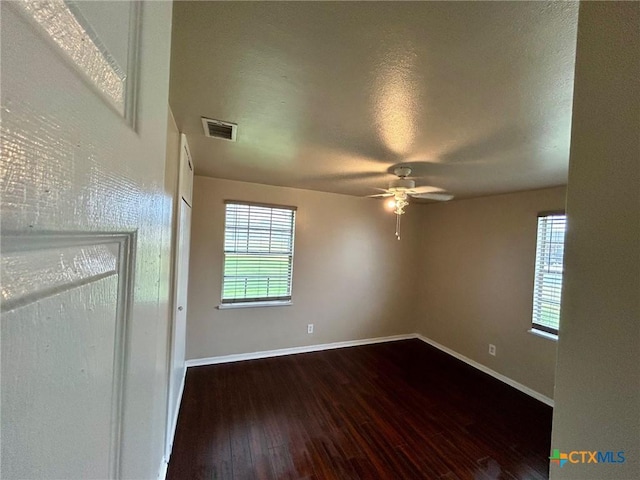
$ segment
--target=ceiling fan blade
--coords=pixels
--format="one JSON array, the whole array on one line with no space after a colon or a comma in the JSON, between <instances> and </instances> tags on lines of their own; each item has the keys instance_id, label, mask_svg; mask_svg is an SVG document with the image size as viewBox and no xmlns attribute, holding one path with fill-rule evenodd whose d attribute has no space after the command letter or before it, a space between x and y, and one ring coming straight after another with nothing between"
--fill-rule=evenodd
<instances>
[{"instance_id":1,"label":"ceiling fan blade","mask_svg":"<svg viewBox=\"0 0 640 480\"><path fill-rule=\"evenodd\" d=\"M416 194L431 193L442 192L443 190L439 188L431 186L419 186L411 189L410 194Z\"/></svg>"},{"instance_id":2,"label":"ceiling fan blade","mask_svg":"<svg viewBox=\"0 0 640 480\"><path fill-rule=\"evenodd\" d=\"M368 195L367 198L387 197L393 196L393 193L382 193L384 194L380 194Z\"/></svg>"},{"instance_id":3,"label":"ceiling fan blade","mask_svg":"<svg viewBox=\"0 0 640 480\"><path fill-rule=\"evenodd\" d=\"M412 197L422 199L426 199L440 201L447 201L453 199L454 197L453 195L444 193L423 193L421 194L411 194Z\"/></svg>"}]
</instances>

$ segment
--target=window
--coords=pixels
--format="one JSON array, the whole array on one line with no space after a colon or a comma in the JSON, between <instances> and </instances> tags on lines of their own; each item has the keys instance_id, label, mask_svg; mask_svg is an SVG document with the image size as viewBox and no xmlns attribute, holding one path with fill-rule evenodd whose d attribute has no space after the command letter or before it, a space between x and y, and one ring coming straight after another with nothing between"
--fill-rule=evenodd
<instances>
[{"instance_id":1,"label":"window","mask_svg":"<svg viewBox=\"0 0 640 480\"><path fill-rule=\"evenodd\" d=\"M538 216L537 231L537 242L536 249L532 323L533 329L555 335L558 335L563 269L564 240L566 227L566 214L557 213L543 213Z\"/></svg>"},{"instance_id":2,"label":"window","mask_svg":"<svg viewBox=\"0 0 640 480\"><path fill-rule=\"evenodd\" d=\"M295 222L295 208L225 201L225 216L224 263L222 305L271 303L272 304L285 304L291 302L293 253Z\"/></svg>"}]
</instances>

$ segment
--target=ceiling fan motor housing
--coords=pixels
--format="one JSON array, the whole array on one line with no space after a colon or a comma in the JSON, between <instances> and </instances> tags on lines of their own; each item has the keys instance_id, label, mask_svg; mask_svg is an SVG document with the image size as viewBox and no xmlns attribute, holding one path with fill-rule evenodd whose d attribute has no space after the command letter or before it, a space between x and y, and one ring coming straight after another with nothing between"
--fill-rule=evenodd
<instances>
[{"instance_id":1,"label":"ceiling fan motor housing","mask_svg":"<svg viewBox=\"0 0 640 480\"><path fill-rule=\"evenodd\" d=\"M406 190L415 188L415 181L411 179L404 178L400 178L390 182L389 187L391 189L402 190Z\"/></svg>"}]
</instances>

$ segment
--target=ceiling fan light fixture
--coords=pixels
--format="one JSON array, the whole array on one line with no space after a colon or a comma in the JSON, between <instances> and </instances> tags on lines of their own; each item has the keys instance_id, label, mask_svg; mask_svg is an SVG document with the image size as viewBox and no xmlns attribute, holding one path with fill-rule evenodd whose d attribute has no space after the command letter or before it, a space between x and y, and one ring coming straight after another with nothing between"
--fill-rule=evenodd
<instances>
[{"instance_id":1,"label":"ceiling fan light fixture","mask_svg":"<svg viewBox=\"0 0 640 480\"><path fill-rule=\"evenodd\" d=\"M397 239L400 240L400 232L401 216L405 213L404 208L409 204L408 199L407 193L404 191L394 191L393 201L395 205L394 212L396 216L396 230L395 234Z\"/></svg>"},{"instance_id":2,"label":"ceiling fan light fixture","mask_svg":"<svg viewBox=\"0 0 640 480\"><path fill-rule=\"evenodd\" d=\"M396 216L396 237L400 241L400 232L401 216L405 213L404 209L409 203L409 197L440 201L447 201L453 198L453 195L446 193L440 188L429 186L424 186L416 187L414 179L408 177L412 171L410 167L397 167L392 170L397 178L391 181L387 189L377 189L385 192L372 195L368 197L390 197L384 203L386 208L393 211Z\"/></svg>"},{"instance_id":3,"label":"ceiling fan light fixture","mask_svg":"<svg viewBox=\"0 0 640 480\"><path fill-rule=\"evenodd\" d=\"M394 213L399 216L405 213L404 208L409 204L407 195L404 191L399 191L394 193L393 202L394 200Z\"/></svg>"}]
</instances>

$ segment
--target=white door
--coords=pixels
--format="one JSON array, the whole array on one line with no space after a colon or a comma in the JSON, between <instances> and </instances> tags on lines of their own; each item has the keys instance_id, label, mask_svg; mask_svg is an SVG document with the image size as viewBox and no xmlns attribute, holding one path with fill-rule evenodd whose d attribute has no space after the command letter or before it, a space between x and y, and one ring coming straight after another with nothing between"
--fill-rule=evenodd
<instances>
[{"instance_id":1,"label":"white door","mask_svg":"<svg viewBox=\"0 0 640 480\"><path fill-rule=\"evenodd\" d=\"M176 256L174 295L174 313L171 346L171 356L168 421L168 436L167 449L165 456L169 459L173 441L186 370L185 366L186 332L188 285L190 246L191 216L191 206L193 182L193 165L185 135L181 134L178 204Z\"/></svg>"},{"instance_id":2,"label":"white door","mask_svg":"<svg viewBox=\"0 0 640 480\"><path fill-rule=\"evenodd\" d=\"M159 359L158 344L167 341L167 295L159 295L161 241L170 227L163 189L170 44L171 2L1 2L1 68L2 148L0 168L2 254L1 263L1 470L3 479L156 478L162 460L166 389L166 354Z\"/></svg>"}]
</instances>

